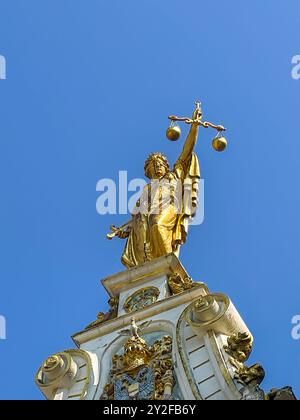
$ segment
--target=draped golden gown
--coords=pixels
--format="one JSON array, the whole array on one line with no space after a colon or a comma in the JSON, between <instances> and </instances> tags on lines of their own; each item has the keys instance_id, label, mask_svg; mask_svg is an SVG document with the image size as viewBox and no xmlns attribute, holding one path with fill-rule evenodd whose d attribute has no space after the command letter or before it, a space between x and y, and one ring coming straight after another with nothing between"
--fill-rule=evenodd
<instances>
[{"instance_id":1,"label":"draped golden gown","mask_svg":"<svg viewBox=\"0 0 300 420\"><path fill-rule=\"evenodd\" d=\"M136 266L158 257L177 251L179 245L185 243L187 236L187 231L189 219L195 214L197 204L198 186L200 175L199 161L193 150L196 143L198 132L198 127L192 126L182 153L174 166L172 171L168 171L163 178L159 180L159 184L155 186L155 181L150 183L145 186L142 194L136 206L137 211L133 212L130 231L122 257L122 263L128 268ZM178 185L182 185L181 197L178 197Z\"/></svg>"}]
</instances>

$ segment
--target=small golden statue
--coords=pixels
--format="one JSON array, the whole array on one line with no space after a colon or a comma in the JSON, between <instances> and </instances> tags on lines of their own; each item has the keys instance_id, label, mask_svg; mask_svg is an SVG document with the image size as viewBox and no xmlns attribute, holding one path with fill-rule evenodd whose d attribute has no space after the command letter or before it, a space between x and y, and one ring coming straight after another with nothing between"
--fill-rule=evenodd
<instances>
[{"instance_id":1,"label":"small golden statue","mask_svg":"<svg viewBox=\"0 0 300 420\"><path fill-rule=\"evenodd\" d=\"M218 135L213 141L213 147L219 151L224 150L227 144L226 139L219 134L226 129L221 125L216 125L209 122L202 122L202 115L201 104L197 100L193 118L170 116L171 124L167 132L167 137L174 142L180 137L181 131L179 125L174 125L178 120L191 125L190 129L181 154L171 171L167 157L160 153L151 153L144 165L145 175L152 181L145 186L141 196L137 203L132 215L132 219L121 227L111 226L112 232L108 234L106 238L111 239L116 236L127 241L122 257L122 263L128 268L140 265L145 262L170 253L178 254L180 245L186 242L189 221L196 213L198 193L198 185L200 177L200 168L198 158L194 151L198 137L199 125L205 128L212 127L218 131ZM189 190L189 200L183 195Z\"/></svg>"}]
</instances>

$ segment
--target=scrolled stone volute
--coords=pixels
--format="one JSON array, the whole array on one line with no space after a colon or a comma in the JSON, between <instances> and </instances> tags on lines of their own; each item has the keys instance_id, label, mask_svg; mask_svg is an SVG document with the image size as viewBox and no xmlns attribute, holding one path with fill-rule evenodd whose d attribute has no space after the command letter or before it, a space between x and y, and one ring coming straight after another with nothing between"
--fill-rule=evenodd
<instances>
[{"instance_id":1,"label":"scrolled stone volute","mask_svg":"<svg viewBox=\"0 0 300 420\"><path fill-rule=\"evenodd\" d=\"M195 330L200 329L203 333L212 330L216 333L224 334L230 336L235 333L244 332L249 332L251 334L232 302L230 301L229 297L223 294L208 294L193 302L190 306L186 314L186 319L189 325Z\"/></svg>"},{"instance_id":2,"label":"scrolled stone volute","mask_svg":"<svg viewBox=\"0 0 300 420\"><path fill-rule=\"evenodd\" d=\"M41 390L47 397L48 399L52 399L54 394L56 390L62 388L66 389L70 389L74 384L78 369L77 365L70 354L65 352L62 352L49 357L45 361L39 369L36 378L36 383Z\"/></svg>"}]
</instances>

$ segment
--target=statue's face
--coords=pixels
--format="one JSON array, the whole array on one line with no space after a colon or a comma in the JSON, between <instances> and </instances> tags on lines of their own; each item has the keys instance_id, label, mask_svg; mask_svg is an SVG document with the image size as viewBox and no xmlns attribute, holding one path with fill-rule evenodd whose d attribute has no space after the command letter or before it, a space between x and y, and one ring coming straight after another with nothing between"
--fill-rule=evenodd
<instances>
[{"instance_id":1,"label":"statue's face","mask_svg":"<svg viewBox=\"0 0 300 420\"><path fill-rule=\"evenodd\" d=\"M166 167L161 159L157 158L153 158L150 162L147 169L147 174L148 178L153 179L159 179L163 177L167 172L167 171Z\"/></svg>"}]
</instances>

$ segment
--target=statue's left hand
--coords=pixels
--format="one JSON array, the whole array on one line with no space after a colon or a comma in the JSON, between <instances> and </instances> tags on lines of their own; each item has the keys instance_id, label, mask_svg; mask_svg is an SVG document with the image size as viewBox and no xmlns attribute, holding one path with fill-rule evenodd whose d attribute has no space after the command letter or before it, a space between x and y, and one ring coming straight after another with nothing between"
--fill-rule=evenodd
<instances>
[{"instance_id":1,"label":"statue's left hand","mask_svg":"<svg viewBox=\"0 0 300 420\"><path fill-rule=\"evenodd\" d=\"M119 237L121 239L125 239L129 236L130 232L130 228L129 230L128 227L125 229L119 228L113 225L110 226L112 233L108 234L107 235L107 239L114 239L112 238L116 236Z\"/></svg>"}]
</instances>

